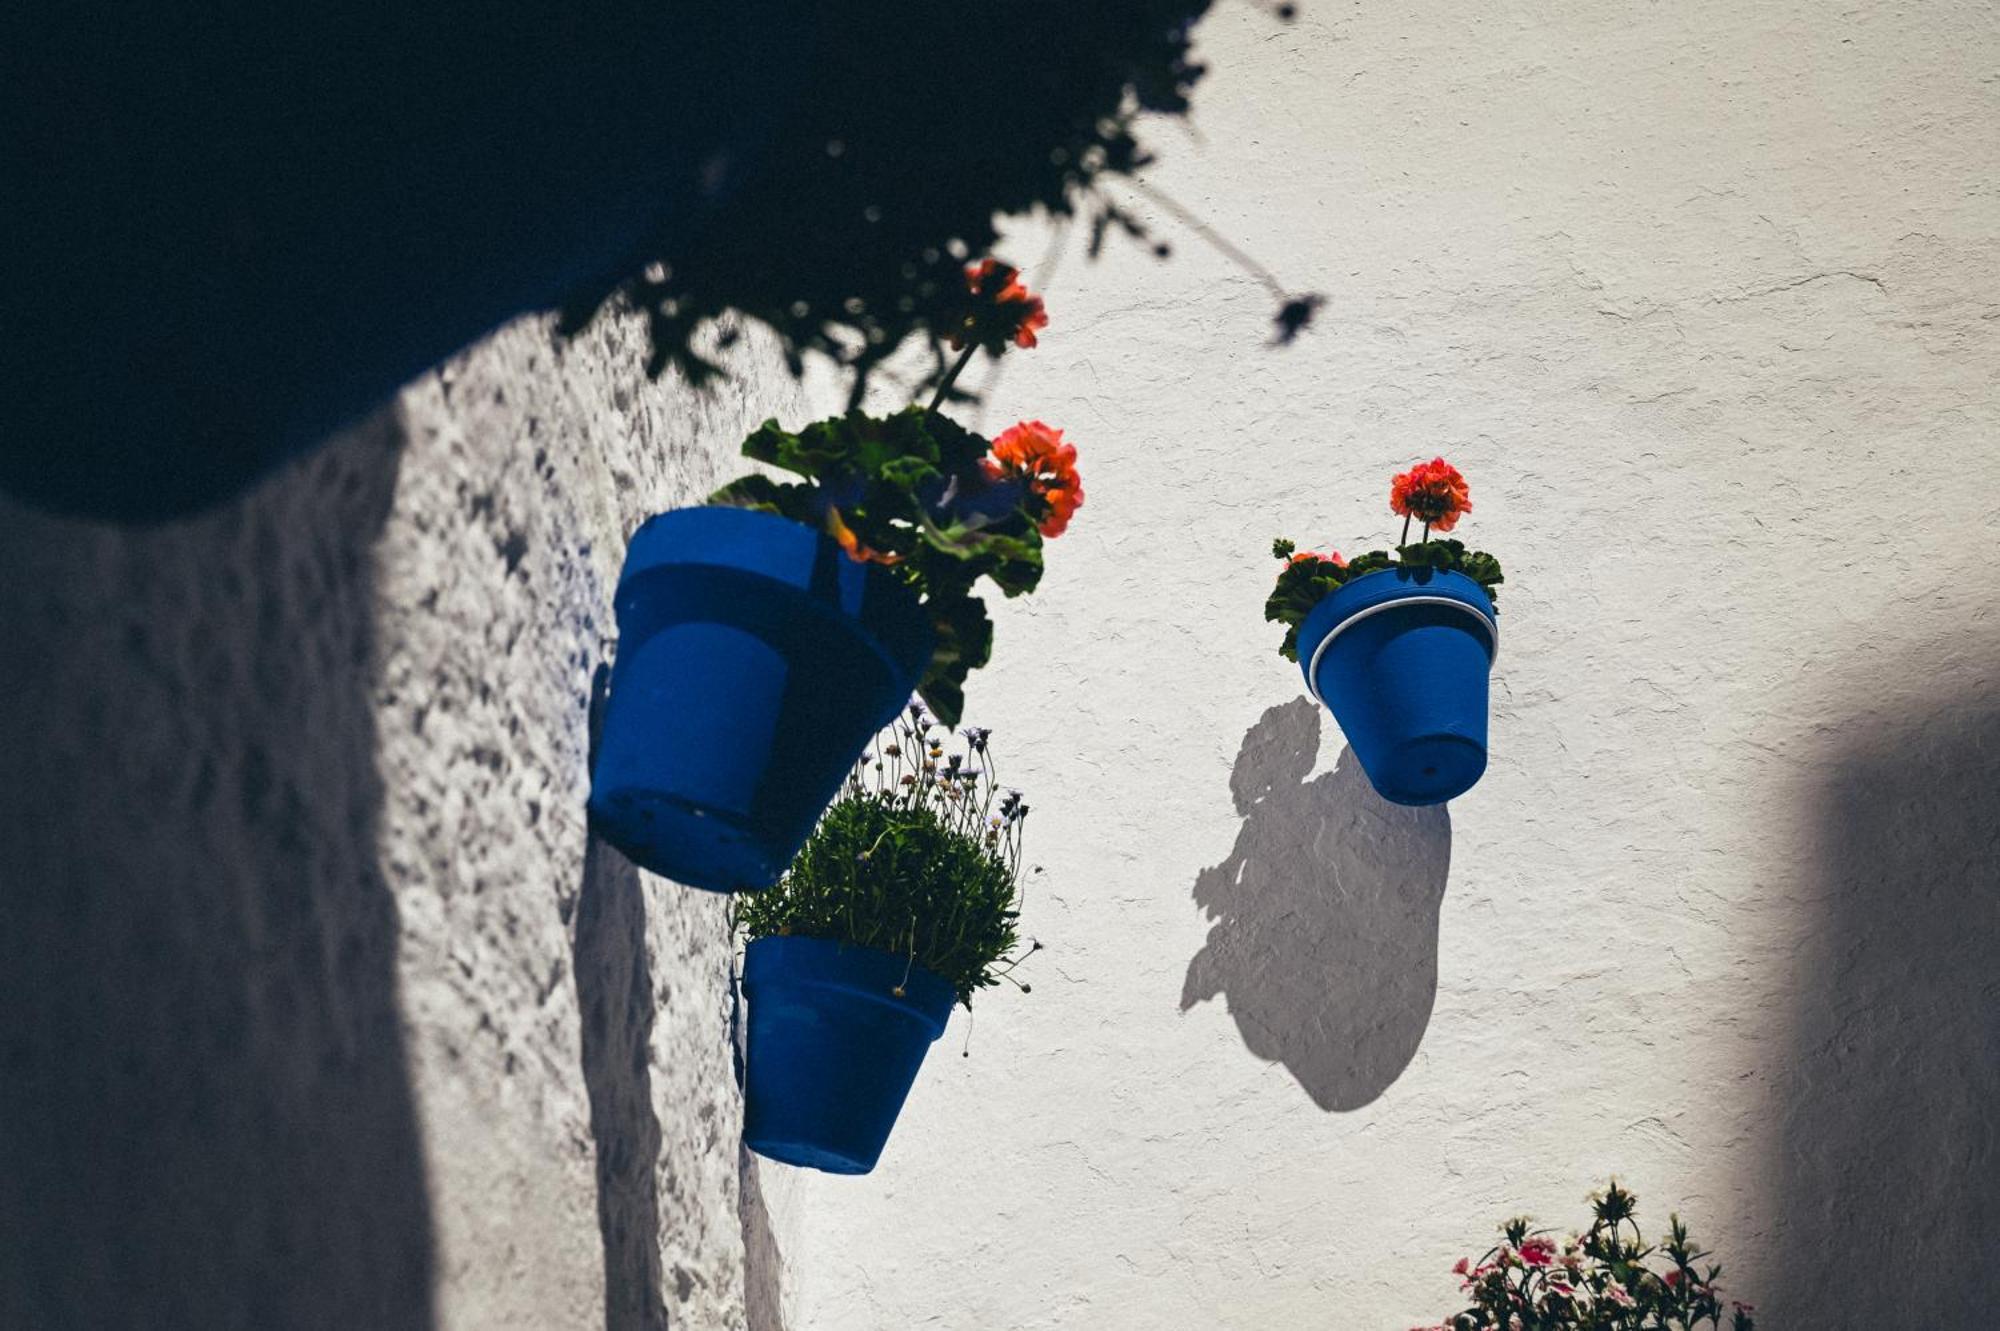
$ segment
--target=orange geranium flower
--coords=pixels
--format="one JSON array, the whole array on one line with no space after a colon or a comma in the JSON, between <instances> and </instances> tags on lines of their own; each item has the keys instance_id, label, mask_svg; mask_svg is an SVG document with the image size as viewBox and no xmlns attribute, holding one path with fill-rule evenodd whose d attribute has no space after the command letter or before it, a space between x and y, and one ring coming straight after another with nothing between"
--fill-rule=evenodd
<instances>
[{"instance_id":1,"label":"orange geranium flower","mask_svg":"<svg viewBox=\"0 0 2000 1331\"><path fill-rule=\"evenodd\" d=\"M1392 509L1396 514L1423 522L1439 533L1448 533L1454 528L1461 515L1471 511L1468 485L1460 472L1440 457L1393 477L1390 501Z\"/></svg>"},{"instance_id":2,"label":"orange geranium flower","mask_svg":"<svg viewBox=\"0 0 2000 1331\"><path fill-rule=\"evenodd\" d=\"M1293 565L1308 562L1323 562L1330 563L1337 567L1345 567L1346 561L1338 551L1329 551L1323 554L1311 551L1298 551L1291 555L1288 562Z\"/></svg>"},{"instance_id":3,"label":"orange geranium flower","mask_svg":"<svg viewBox=\"0 0 2000 1331\"><path fill-rule=\"evenodd\" d=\"M1032 293L1021 283L1018 270L989 257L964 269L971 306L946 339L953 349L963 349L968 340L993 344L992 349L1009 340L1024 349L1037 346L1036 331L1049 323L1042 299Z\"/></svg>"},{"instance_id":4,"label":"orange geranium flower","mask_svg":"<svg viewBox=\"0 0 2000 1331\"><path fill-rule=\"evenodd\" d=\"M1019 479L1048 506L1040 525L1041 535L1051 538L1062 535L1075 511L1082 505L1085 496L1076 467L1076 447L1063 441L1061 432L1037 420L1018 423L995 438L990 456L981 462L990 480Z\"/></svg>"}]
</instances>

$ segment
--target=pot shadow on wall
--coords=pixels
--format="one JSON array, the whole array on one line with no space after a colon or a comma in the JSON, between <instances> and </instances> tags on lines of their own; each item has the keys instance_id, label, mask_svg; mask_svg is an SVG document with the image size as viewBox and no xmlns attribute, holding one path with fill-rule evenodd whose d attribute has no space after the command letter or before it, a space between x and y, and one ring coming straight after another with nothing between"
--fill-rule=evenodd
<instances>
[{"instance_id":1,"label":"pot shadow on wall","mask_svg":"<svg viewBox=\"0 0 2000 1331\"><path fill-rule=\"evenodd\" d=\"M593 831L588 832L577 911L573 960L582 1020L581 1063L591 1109L600 1232L604 1250L606 1331L664 1331L672 1324L665 1303L660 1237L662 1231L658 1171L663 1139L651 1085L651 1037L656 1013L643 882L637 867ZM744 1301L748 1331L783 1331L780 1297L781 1259L752 1154L739 1146L739 1213L744 1245ZM610 667L600 664L593 678L589 717L590 768L595 771L597 742L609 689Z\"/></svg>"},{"instance_id":2,"label":"pot shadow on wall","mask_svg":"<svg viewBox=\"0 0 2000 1331\"><path fill-rule=\"evenodd\" d=\"M386 413L224 511L176 527L118 532L36 516L6 505L0 525L0 941L0 1326L30 1328L431 1327L433 1261L430 1201L397 999L397 910L377 854L382 791L374 726L375 542L390 512L403 434Z\"/></svg>"},{"instance_id":3,"label":"pot shadow on wall","mask_svg":"<svg viewBox=\"0 0 2000 1331\"><path fill-rule=\"evenodd\" d=\"M739 1147L739 1176L741 1216L745 1254L745 1310L747 1331L785 1331L782 1306L782 1258L762 1189L757 1157L745 1147Z\"/></svg>"},{"instance_id":4,"label":"pot shadow on wall","mask_svg":"<svg viewBox=\"0 0 2000 1331\"><path fill-rule=\"evenodd\" d=\"M604 1251L606 1331L664 1331L669 1325L663 1297L657 1169L663 1133L653 1104L650 1070L655 1001L646 931L646 912L639 870L592 830L587 835L572 957L581 1014L581 1063L588 1097L595 1158L599 1225ZM610 668L600 664L593 679L590 713L591 769L609 683Z\"/></svg>"},{"instance_id":5,"label":"pot shadow on wall","mask_svg":"<svg viewBox=\"0 0 2000 1331\"><path fill-rule=\"evenodd\" d=\"M2000 1132L2000 725L2000 642L1988 641L1986 687L1972 695L1929 697L1920 712L1888 715L1886 690L1859 691L1810 790L1804 940L1797 955L1793 1044L1775 1080L1782 1142L1764 1217L1775 1238L1775 1287L1752 1294L1783 1326L1989 1327L2000 1298ZM1962 639L1905 664L1905 679L1921 679L1941 661L1968 659ZM1894 679L1873 665L1871 680ZM1856 1280L1857 1260L1872 1276Z\"/></svg>"},{"instance_id":6,"label":"pot shadow on wall","mask_svg":"<svg viewBox=\"0 0 2000 1331\"><path fill-rule=\"evenodd\" d=\"M762 1187L760 1158L739 1142L739 1210L745 1254L745 1310L747 1331L785 1331L782 1300L782 1253ZM739 964L731 975L730 1037L734 1078L739 1095L745 1091L747 1076L747 1035Z\"/></svg>"},{"instance_id":7,"label":"pot shadow on wall","mask_svg":"<svg viewBox=\"0 0 2000 1331\"><path fill-rule=\"evenodd\" d=\"M1268 709L1246 735L1230 780L1235 806L1244 821L1228 859L1198 875L1192 895L1215 925L1187 969L1181 1010L1221 996L1251 1053L1284 1066L1322 1111L1350 1111L1374 1101L1405 1069L1421 1043L1435 1001L1439 913L1449 868L1450 822L1444 807L1410 808L1390 804L1376 794L1350 751L1343 750L1335 771L1308 780L1319 750L1323 711L1310 697Z\"/></svg>"}]
</instances>

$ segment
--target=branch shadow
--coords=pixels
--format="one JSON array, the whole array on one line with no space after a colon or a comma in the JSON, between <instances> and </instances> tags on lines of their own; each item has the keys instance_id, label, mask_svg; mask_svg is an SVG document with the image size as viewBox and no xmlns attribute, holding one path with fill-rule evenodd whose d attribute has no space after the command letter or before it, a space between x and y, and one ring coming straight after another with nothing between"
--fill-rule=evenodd
<instances>
[{"instance_id":1,"label":"branch shadow","mask_svg":"<svg viewBox=\"0 0 2000 1331\"><path fill-rule=\"evenodd\" d=\"M1885 716L1881 691L1858 695L1809 796L1806 851L1817 914L1799 954L1793 1047L1777 1078L1782 1143L1770 1216L1776 1242L1775 1283L1759 1297L1786 1325L1970 1327L1990 1325L2000 1298L2000 1118L2000 792L2000 680L1969 696L1927 698L1921 712ZM1854 1280L1856 1261L1880 1277Z\"/></svg>"},{"instance_id":2,"label":"branch shadow","mask_svg":"<svg viewBox=\"0 0 2000 1331\"><path fill-rule=\"evenodd\" d=\"M647 939L645 904L639 870L593 831L588 832L578 900L573 958L582 1021L581 1056L595 1150L599 1225L604 1251L606 1331L664 1331L668 1324L663 1291L657 1168L663 1136L653 1103L650 1070L655 1001ZM590 707L591 768L611 672L601 664L594 677Z\"/></svg>"},{"instance_id":3,"label":"branch shadow","mask_svg":"<svg viewBox=\"0 0 2000 1331\"><path fill-rule=\"evenodd\" d=\"M398 914L377 843L383 805L374 720L376 542L391 509L404 431L390 411L228 509L195 522L139 532L110 531L0 508L0 847L0 1326L43 1328L431 1328L434 1260L427 1178L397 994Z\"/></svg>"},{"instance_id":4,"label":"branch shadow","mask_svg":"<svg viewBox=\"0 0 2000 1331\"><path fill-rule=\"evenodd\" d=\"M1222 996L1249 1051L1284 1066L1322 1111L1350 1111L1371 1103L1393 1083L1414 1056L1427 1027L1436 992L1438 920L1449 868L1450 822L1444 807L1408 808L1387 803L1375 793L1350 752L1344 750L1335 771L1307 781L1318 752L1322 711L1305 697L1267 710L1246 735L1230 780L1236 810L1245 819L1228 859L1200 873L1193 887L1194 900L1216 924L1187 969L1180 1010Z\"/></svg>"}]
</instances>

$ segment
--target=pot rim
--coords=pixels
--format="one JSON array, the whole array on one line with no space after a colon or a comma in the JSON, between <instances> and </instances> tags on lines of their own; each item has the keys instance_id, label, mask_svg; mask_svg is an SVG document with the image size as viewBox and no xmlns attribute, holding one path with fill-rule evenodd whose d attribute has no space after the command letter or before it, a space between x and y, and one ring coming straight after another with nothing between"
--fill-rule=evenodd
<instances>
[{"instance_id":1,"label":"pot rim","mask_svg":"<svg viewBox=\"0 0 2000 1331\"><path fill-rule=\"evenodd\" d=\"M799 948L808 953L819 952L821 961L837 961L845 955L857 954L861 967L886 962L889 968L903 971L902 982L907 992L901 997L866 982L863 977L791 972L777 982L792 986L832 989L870 1001L920 1020L933 1029L931 1041L941 1037L958 997L950 982L908 957L858 943L813 935L773 934L750 939L746 944L741 982L746 996L767 978L751 979L750 952L764 942L789 945L763 951L765 956Z\"/></svg>"},{"instance_id":2,"label":"pot rim","mask_svg":"<svg viewBox=\"0 0 2000 1331\"><path fill-rule=\"evenodd\" d=\"M709 569L723 574L768 579L768 574L725 559L683 553L667 560L653 560L636 573L630 566L632 548L641 544L648 528L663 528L696 515L729 515L728 520L787 528L811 541L822 556L837 558L858 568L875 610L872 615L862 615L834 601L822 602L826 609L858 635L896 676L909 675L913 694L929 669L937 648L934 630L920 595L880 564L850 562L831 537L808 524L780 514L732 505L697 503L664 510L644 520L628 539L625 557L614 587L614 616L627 588L653 573L670 566Z\"/></svg>"},{"instance_id":3,"label":"pot rim","mask_svg":"<svg viewBox=\"0 0 2000 1331\"><path fill-rule=\"evenodd\" d=\"M1316 683L1321 660L1334 641L1350 627L1376 614L1413 605L1435 605L1451 608L1474 620L1485 629L1489 643L1489 669L1497 662L1499 650L1499 631L1497 620L1458 598L1427 593L1395 597L1363 608L1346 617L1323 637L1310 657L1305 673L1309 691L1316 700L1325 703Z\"/></svg>"}]
</instances>

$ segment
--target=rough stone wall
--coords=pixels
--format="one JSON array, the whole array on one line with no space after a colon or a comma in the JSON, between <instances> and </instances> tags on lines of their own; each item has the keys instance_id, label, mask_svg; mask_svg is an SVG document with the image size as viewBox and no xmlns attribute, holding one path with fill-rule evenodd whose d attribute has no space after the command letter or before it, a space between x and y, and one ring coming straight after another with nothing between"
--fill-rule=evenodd
<instances>
[{"instance_id":1,"label":"rough stone wall","mask_svg":"<svg viewBox=\"0 0 2000 1331\"><path fill-rule=\"evenodd\" d=\"M423 379L367 424L221 513L146 532L100 530L7 507L0 521L0 693L0 840L8 915L0 959L0 1324L10 1328L735 1328L776 1326L788 1186L766 1191L740 1152L731 1048L730 956L720 899L649 878L586 836L583 814L593 682L613 634L609 599L627 533L649 514L707 492L748 424L798 395L767 354L711 398L644 381L637 328L610 322L562 351L536 323L514 327Z\"/></svg>"},{"instance_id":2,"label":"rough stone wall","mask_svg":"<svg viewBox=\"0 0 2000 1331\"><path fill-rule=\"evenodd\" d=\"M1634 1186L1655 1229L1680 1209L1772 1328L1984 1327L2000 1291L1995 1110L1999 1102L2000 578L1990 548L2000 517L2000 16L1980 4L1364 5L1306 0L1289 30L1252 6L1221 7L1201 31L1212 69L1187 137L1164 125L1154 182L1327 307L1297 347L1267 350L1269 297L1140 198L1178 250L1166 266L1114 245L1092 266L1073 233L1049 263L1039 233L1012 246L1053 316L1039 350L1007 360L986 424L1040 416L1078 441L1089 496L1034 599L1000 611L994 665L971 684L968 721L994 727L1004 770L1031 798L1033 994L982 993L967 1060L963 1014L933 1052L875 1176L823 1184L806 1216L799 1326L1242 1331L1409 1327L1452 1310L1451 1265L1517 1212L1572 1227L1609 1174ZM1476 510L1457 533L1506 563L1489 773L1447 810L1393 810L1373 796L1261 617L1274 535L1353 552L1391 540L1390 473L1441 451L1470 475Z\"/></svg>"}]
</instances>

